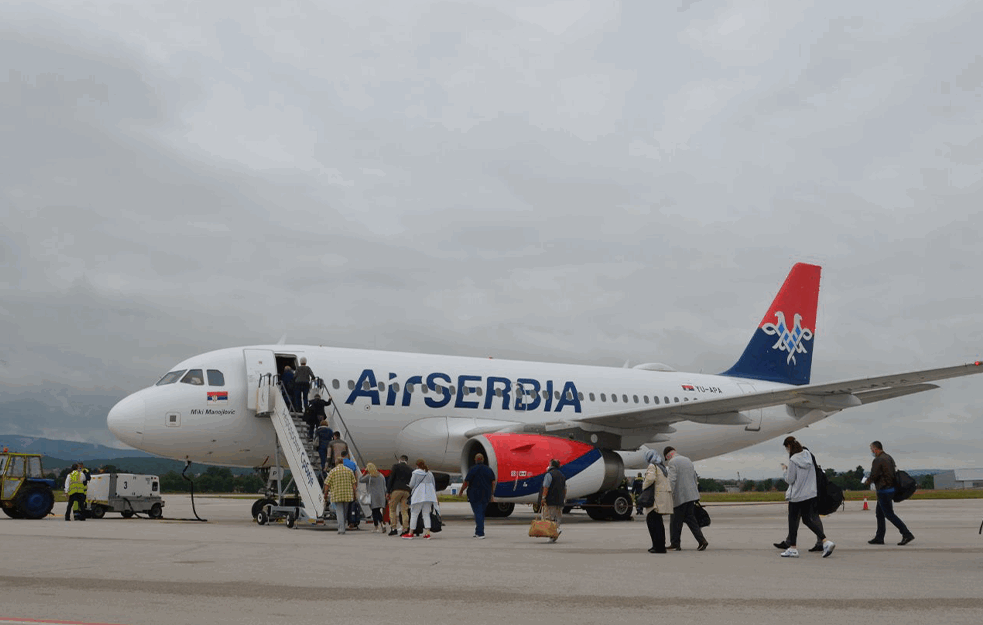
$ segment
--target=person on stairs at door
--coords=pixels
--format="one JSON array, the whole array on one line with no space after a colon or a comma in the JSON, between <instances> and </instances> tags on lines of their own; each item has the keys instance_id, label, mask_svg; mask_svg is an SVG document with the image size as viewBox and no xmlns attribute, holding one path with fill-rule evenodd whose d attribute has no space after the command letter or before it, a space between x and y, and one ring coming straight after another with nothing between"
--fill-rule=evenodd
<instances>
[{"instance_id":1,"label":"person on stairs at door","mask_svg":"<svg viewBox=\"0 0 983 625\"><path fill-rule=\"evenodd\" d=\"M306 357L300 357L300 365L295 372L294 381L294 408L298 411L305 411L309 405L308 396L311 383L316 377L311 368L307 365L307 361Z\"/></svg>"}]
</instances>

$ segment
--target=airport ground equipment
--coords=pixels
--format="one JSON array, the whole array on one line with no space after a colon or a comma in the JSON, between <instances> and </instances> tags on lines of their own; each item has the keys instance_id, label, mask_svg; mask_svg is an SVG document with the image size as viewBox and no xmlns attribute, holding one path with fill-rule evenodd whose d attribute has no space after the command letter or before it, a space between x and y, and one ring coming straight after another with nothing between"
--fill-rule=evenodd
<instances>
[{"instance_id":1,"label":"airport ground equipment","mask_svg":"<svg viewBox=\"0 0 983 625\"><path fill-rule=\"evenodd\" d=\"M54 503L53 487L56 481L44 478L40 454L32 454L4 452L0 456L0 505L6 515L12 518L38 519L46 517L52 510Z\"/></svg>"},{"instance_id":2,"label":"airport ground equipment","mask_svg":"<svg viewBox=\"0 0 983 625\"><path fill-rule=\"evenodd\" d=\"M155 475L144 475L117 473L92 475L87 487L87 502L90 516L98 519L104 517L107 512L119 513L125 518L130 518L138 513L144 513L155 519L162 517L165 503L161 496L159 478Z\"/></svg>"}]
</instances>

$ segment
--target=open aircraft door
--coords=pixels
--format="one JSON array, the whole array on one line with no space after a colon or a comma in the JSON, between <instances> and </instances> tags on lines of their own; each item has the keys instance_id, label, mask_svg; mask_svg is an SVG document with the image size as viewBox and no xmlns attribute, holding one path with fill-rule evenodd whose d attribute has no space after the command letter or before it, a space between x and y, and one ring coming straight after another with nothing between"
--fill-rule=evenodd
<instances>
[{"instance_id":1,"label":"open aircraft door","mask_svg":"<svg viewBox=\"0 0 983 625\"><path fill-rule=\"evenodd\" d=\"M763 410L759 408L745 411L742 412L753 421L745 426L746 431L760 431L762 422ZM748 383L739 383L738 385L743 394L748 394L756 392L756 391L753 385Z\"/></svg>"},{"instance_id":2,"label":"open aircraft door","mask_svg":"<svg viewBox=\"0 0 983 625\"><path fill-rule=\"evenodd\" d=\"M262 376L269 374L276 375L276 358L273 352L269 350L251 349L243 349L244 354L247 384L247 410L257 411L257 397L261 387L259 383ZM267 402L263 401L264 409Z\"/></svg>"}]
</instances>

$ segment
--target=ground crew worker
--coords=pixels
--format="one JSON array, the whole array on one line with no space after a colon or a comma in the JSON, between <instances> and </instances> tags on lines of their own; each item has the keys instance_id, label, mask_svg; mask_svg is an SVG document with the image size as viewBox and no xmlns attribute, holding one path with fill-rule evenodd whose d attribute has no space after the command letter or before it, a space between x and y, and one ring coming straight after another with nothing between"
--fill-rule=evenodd
<instances>
[{"instance_id":1,"label":"ground crew worker","mask_svg":"<svg viewBox=\"0 0 983 625\"><path fill-rule=\"evenodd\" d=\"M68 496L68 500L65 517L66 522L71 520L73 504L78 503L78 512L75 519L85 521L85 508L86 494L85 475L79 467L79 464L73 464L72 471L67 475L65 486L65 491Z\"/></svg>"}]
</instances>

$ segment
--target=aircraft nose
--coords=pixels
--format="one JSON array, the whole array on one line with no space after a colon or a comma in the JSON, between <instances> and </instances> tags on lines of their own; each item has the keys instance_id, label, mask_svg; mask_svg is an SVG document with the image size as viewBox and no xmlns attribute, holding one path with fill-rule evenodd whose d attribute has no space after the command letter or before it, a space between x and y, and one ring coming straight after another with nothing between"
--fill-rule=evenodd
<instances>
[{"instance_id":1,"label":"aircraft nose","mask_svg":"<svg viewBox=\"0 0 983 625\"><path fill-rule=\"evenodd\" d=\"M137 448L142 442L146 409L145 402L141 398L131 395L118 402L110 411L107 417L107 425L111 432L121 441Z\"/></svg>"}]
</instances>

